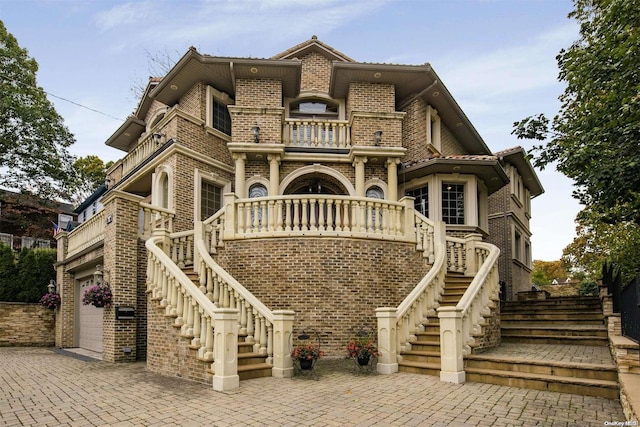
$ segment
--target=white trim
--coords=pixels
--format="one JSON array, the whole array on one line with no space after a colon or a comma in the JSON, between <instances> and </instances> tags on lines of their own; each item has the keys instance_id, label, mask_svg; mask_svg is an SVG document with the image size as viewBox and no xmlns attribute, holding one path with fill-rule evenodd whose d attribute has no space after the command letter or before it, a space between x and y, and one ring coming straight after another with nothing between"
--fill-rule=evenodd
<instances>
[{"instance_id":1,"label":"white trim","mask_svg":"<svg viewBox=\"0 0 640 427\"><path fill-rule=\"evenodd\" d=\"M266 178L258 175L256 175L249 178L245 181L245 186L247 193L247 195L238 195L238 196L243 198L245 197L249 197L249 189L250 189L252 185L259 184L263 185L267 190L268 193L269 189L269 185L270 185L269 179ZM276 195L268 194L270 196L274 196Z\"/></svg>"},{"instance_id":2,"label":"white trim","mask_svg":"<svg viewBox=\"0 0 640 427\"><path fill-rule=\"evenodd\" d=\"M202 171L195 167L194 172L194 209L193 213L194 223L200 221L201 209L201 198L202 182L205 181L222 187L220 205L224 206L223 194L231 192L231 181L226 180L215 173Z\"/></svg>"},{"instance_id":3,"label":"white trim","mask_svg":"<svg viewBox=\"0 0 640 427\"><path fill-rule=\"evenodd\" d=\"M167 165L158 165L152 175L152 192L151 205L158 206L172 210L174 205L174 190L173 171L171 167ZM163 198L162 177L166 176L168 186L166 206L163 203Z\"/></svg>"},{"instance_id":4,"label":"white trim","mask_svg":"<svg viewBox=\"0 0 640 427\"><path fill-rule=\"evenodd\" d=\"M307 174L316 173L322 173L336 178L346 189L349 196L355 196L355 188L351 182L341 173L329 167L318 164L313 164L297 169L289 174L281 181L279 189L279 194L284 194L285 189L297 178Z\"/></svg>"},{"instance_id":5,"label":"white trim","mask_svg":"<svg viewBox=\"0 0 640 427\"><path fill-rule=\"evenodd\" d=\"M383 194L385 201L388 197L388 185L382 180L376 177L377 178L372 178L366 181L365 184L365 196L369 188L370 188L374 186L379 187L383 192Z\"/></svg>"},{"instance_id":6,"label":"white trim","mask_svg":"<svg viewBox=\"0 0 640 427\"><path fill-rule=\"evenodd\" d=\"M232 105L235 101L227 94L218 90L211 86L207 85L206 90L206 109L205 124L207 128L218 131L223 135L228 137L230 136L218 130L213 127L213 98L224 104L228 105Z\"/></svg>"}]
</instances>

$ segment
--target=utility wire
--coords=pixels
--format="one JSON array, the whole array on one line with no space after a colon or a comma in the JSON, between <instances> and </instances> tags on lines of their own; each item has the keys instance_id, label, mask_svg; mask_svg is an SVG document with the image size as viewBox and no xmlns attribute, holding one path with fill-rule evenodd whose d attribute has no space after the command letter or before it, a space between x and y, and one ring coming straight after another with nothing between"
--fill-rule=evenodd
<instances>
[{"instance_id":1,"label":"utility wire","mask_svg":"<svg viewBox=\"0 0 640 427\"><path fill-rule=\"evenodd\" d=\"M46 94L55 98L68 102L72 104L88 110L105 116L119 121L124 121L124 119L119 118L103 112L81 104L63 97L58 96L45 90L41 88L45 94ZM5 75L0 74L0 77L8 81L28 87L32 87L32 86Z\"/></svg>"}]
</instances>

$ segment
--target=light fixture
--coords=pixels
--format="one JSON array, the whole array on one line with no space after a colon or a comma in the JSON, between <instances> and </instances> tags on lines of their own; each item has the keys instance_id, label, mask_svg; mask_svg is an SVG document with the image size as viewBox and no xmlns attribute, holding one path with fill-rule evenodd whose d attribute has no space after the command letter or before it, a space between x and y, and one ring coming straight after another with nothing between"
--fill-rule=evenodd
<instances>
[{"instance_id":1,"label":"light fixture","mask_svg":"<svg viewBox=\"0 0 640 427\"><path fill-rule=\"evenodd\" d=\"M49 294L50 293L57 293L57 285L55 281L56 280L51 279L48 286L47 286Z\"/></svg>"},{"instance_id":2,"label":"light fixture","mask_svg":"<svg viewBox=\"0 0 640 427\"><path fill-rule=\"evenodd\" d=\"M153 133L151 137L153 142L157 145L160 145L166 135L165 134L157 133Z\"/></svg>"},{"instance_id":3,"label":"light fixture","mask_svg":"<svg viewBox=\"0 0 640 427\"><path fill-rule=\"evenodd\" d=\"M257 123L256 124L252 129L255 144L260 142L260 128Z\"/></svg>"},{"instance_id":4,"label":"light fixture","mask_svg":"<svg viewBox=\"0 0 640 427\"><path fill-rule=\"evenodd\" d=\"M381 144L382 134L383 133L382 130L377 130L374 135L375 137L375 146L379 146Z\"/></svg>"},{"instance_id":5,"label":"light fixture","mask_svg":"<svg viewBox=\"0 0 640 427\"><path fill-rule=\"evenodd\" d=\"M102 266L103 265L100 264L96 265L96 269L94 273L93 274L94 280L94 284L99 284L103 283L103 275Z\"/></svg>"}]
</instances>

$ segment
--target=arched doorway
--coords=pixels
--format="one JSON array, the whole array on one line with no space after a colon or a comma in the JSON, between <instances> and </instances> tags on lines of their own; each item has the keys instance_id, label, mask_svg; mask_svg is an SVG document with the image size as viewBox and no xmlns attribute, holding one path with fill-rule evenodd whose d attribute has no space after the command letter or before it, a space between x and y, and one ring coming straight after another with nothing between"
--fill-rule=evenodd
<instances>
[{"instance_id":1,"label":"arched doorway","mask_svg":"<svg viewBox=\"0 0 640 427\"><path fill-rule=\"evenodd\" d=\"M314 194L337 195L348 195L349 193L340 181L334 177L320 172L313 172L298 177L285 188L283 194L287 195L296 194Z\"/></svg>"}]
</instances>

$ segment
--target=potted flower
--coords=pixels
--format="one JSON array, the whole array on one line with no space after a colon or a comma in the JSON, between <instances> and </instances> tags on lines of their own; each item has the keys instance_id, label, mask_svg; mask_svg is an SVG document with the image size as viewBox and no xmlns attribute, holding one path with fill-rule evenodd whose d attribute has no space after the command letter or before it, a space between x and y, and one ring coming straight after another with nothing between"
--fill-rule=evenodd
<instances>
[{"instance_id":1,"label":"potted flower","mask_svg":"<svg viewBox=\"0 0 640 427\"><path fill-rule=\"evenodd\" d=\"M292 359L298 361L301 369L306 370L311 369L315 361L321 357L322 353L317 345L302 345L295 347L291 355Z\"/></svg>"},{"instance_id":2,"label":"potted flower","mask_svg":"<svg viewBox=\"0 0 640 427\"><path fill-rule=\"evenodd\" d=\"M61 299L59 294L51 292L47 292L40 300L39 303L43 306L50 309L55 309L59 307L61 303Z\"/></svg>"},{"instance_id":3,"label":"potted flower","mask_svg":"<svg viewBox=\"0 0 640 427\"><path fill-rule=\"evenodd\" d=\"M359 334L350 341L347 347L347 353L349 357L356 359L359 365L364 366L368 365L371 358L379 357L380 353L373 339L366 334Z\"/></svg>"},{"instance_id":4,"label":"potted flower","mask_svg":"<svg viewBox=\"0 0 640 427\"><path fill-rule=\"evenodd\" d=\"M82 299L82 303L85 305L92 305L99 308L110 308L112 301L112 292L108 284L102 283L98 283L100 284L95 284L89 287L85 292Z\"/></svg>"}]
</instances>

